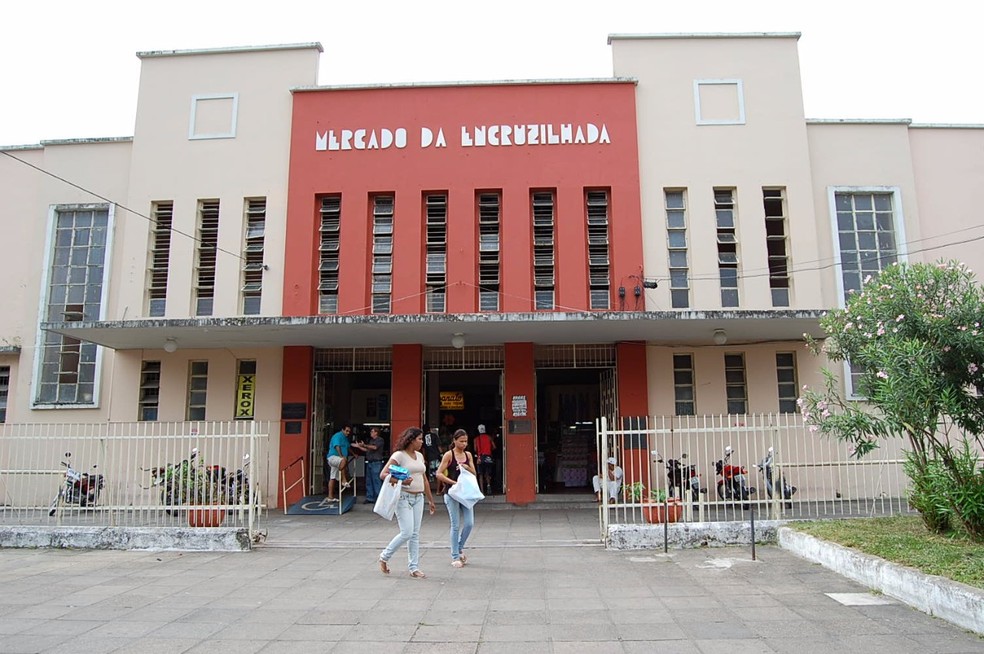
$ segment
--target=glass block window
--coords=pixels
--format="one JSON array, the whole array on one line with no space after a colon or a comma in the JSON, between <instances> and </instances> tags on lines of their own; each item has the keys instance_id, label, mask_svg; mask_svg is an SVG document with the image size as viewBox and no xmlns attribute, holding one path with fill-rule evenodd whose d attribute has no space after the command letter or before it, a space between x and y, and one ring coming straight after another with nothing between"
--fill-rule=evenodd
<instances>
[{"instance_id":1,"label":"glass block window","mask_svg":"<svg viewBox=\"0 0 984 654\"><path fill-rule=\"evenodd\" d=\"M252 198L245 200L245 213L244 260L242 270L242 310L244 315L260 315L263 281L266 208L266 198Z\"/></svg>"},{"instance_id":2,"label":"glass block window","mask_svg":"<svg viewBox=\"0 0 984 654\"><path fill-rule=\"evenodd\" d=\"M664 206L666 217L668 252L668 264L670 280L671 308L690 308L690 296L686 204L685 190L664 189Z\"/></svg>"},{"instance_id":3,"label":"glass block window","mask_svg":"<svg viewBox=\"0 0 984 654\"><path fill-rule=\"evenodd\" d=\"M747 414L748 399L745 362L744 353L729 353L724 355L727 404L727 410L729 414Z\"/></svg>"},{"instance_id":4,"label":"glass block window","mask_svg":"<svg viewBox=\"0 0 984 654\"><path fill-rule=\"evenodd\" d=\"M208 361L190 361L189 366L189 377L187 407L187 420L205 420L208 382Z\"/></svg>"},{"instance_id":5,"label":"glass block window","mask_svg":"<svg viewBox=\"0 0 984 654\"><path fill-rule=\"evenodd\" d=\"M533 239L534 309L539 310L553 310L555 302L555 191L535 191L531 193Z\"/></svg>"},{"instance_id":6,"label":"glass block window","mask_svg":"<svg viewBox=\"0 0 984 654\"><path fill-rule=\"evenodd\" d=\"M695 415L695 378L693 354L673 354L673 375L675 406L675 415Z\"/></svg>"},{"instance_id":7,"label":"glass block window","mask_svg":"<svg viewBox=\"0 0 984 654\"><path fill-rule=\"evenodd\" d=\"M339 273L340 231L341 196L333 195L321 199L319 233L320 237L319 252L319 313L326 314L337 313L338 305Z\"/></svg>"},{"instance_id":8,"label":"glass block window","mask_svg":"<svg viewBox=\"0 0 984 654\"><path fill-rule=\"evenodd\" d=\"M426 311L430 313L443 313L446 309L447 261L447 193L431 193L424 196L426 219L425 228L426 240L425 282L426 286Z\"/></svg>"},{"instance_id":9,"label":"glass block window","mask_svg":"<svg viewBox=\"0 0 984 654\"><path fill-rule=\"evenodd\" d=\"M160 393L161 361L142 361L139 395L138 421L158 421L158 416Z\"/></svg>"},{"instance_id":10,"label":"glass block window","mask_svg":"<svg viewBox=\"0 0 984 654\"><path fill-rule=\"evenodd\" d=\"M161 317L166 315L166 297L170 259L170 250L173 216L173 202L154 202L151 212L153 220L151 226L149 254L147 290L148 302L148 316L153 317Z\"/></svg>"},{"instance_id":11,"label":"glass block window","mask_svg":"<svg viewBox=\"0 0 984 654\"><path fill-rule=\"evenodd\" d=\"M772 189L765 188L763 194L769 273L769 281L773 307L790 307L790 284L788 242L788 236L785 189L780 188Z\"/></svg>"},{"instance_id":12,"label":"glass block window","mask_svg":"<svg viewBox=\"0 0 984 654\"><path fill-rule=\"evenodd\" d=\"M54 215L50 267L47 272L44 320L50 322L71 322L96 321L101 318L102 296L107 274L105 259L109 225L109 207L57 208ZM36 405L74 405L91 406L95 404L97 345L50 332L43 332L39 335L41 368L34 401Z\"/></svg>"},{"instance_id":13,"label":"glass block window","mask_svg":"<svg viewBox=\"0 0 984 654\"><path fill-rule=\"evenodd\" d=\"M845 302L851 292L859 292L867 276L877 277L879 272L899 259L899 248L895 224L894 198L892 192L878 193L857 193L839 192L835 194L838 247Z\"/></svg>"},{"instance_id":14,"label":"glass block window","mask_svg":"<svg viewBox=\"0 0 984 654\"><path fill-rule=\"evenodd\" d=\"M585 194L587 225L587 243L590 310L606 310L611 308L609 224L609 190L587 190Z\"/></svg>"},{"instance_id":15,"label":"glass block window","mask_svg":"<svg viewBox=\"0 0 984 654\"><path fill-rule=\"evenodd\" d=\"M738 270L739 262L737 250L738 243L737 239L736 208L734 196L734 189L714 189L714 201L716 221L717 247L722 307L739 307Z\"/></svg>"},{"instance_id":16,"label":"glass block window","mask_svg":"<svg viewBox=\"0 0 984 654\"><path fill-rule=\"evenodd\" d=\"M215 288L216 260L218 241L219 215L219 200L200 200L198 206L196 237L197 244L194 293L195 297L195 316L213 316L213 308Z\"/></svg>"},{"instance_id":17,"label":"glass block window","mask_svg":"<svg viewBox=\"0 0 984 654\"><path fill-rule=\"evenodd\" d=\"M778 390L779 413L795 413L799 410L796 403L798 396L798 388L795 352L776 352L776 366Z\"/></svg>"},{"instance_id":18,"label":"glass block window","mask_svg":"<svg viewBox=\"0 0 984 654\"><path fill-rule=\"evenodd\" d=\"M499 311L500 294L501 204L501 191L489 191L477 193L478 222L479 298L479 311Z\"/></svg>"}]
</instances>

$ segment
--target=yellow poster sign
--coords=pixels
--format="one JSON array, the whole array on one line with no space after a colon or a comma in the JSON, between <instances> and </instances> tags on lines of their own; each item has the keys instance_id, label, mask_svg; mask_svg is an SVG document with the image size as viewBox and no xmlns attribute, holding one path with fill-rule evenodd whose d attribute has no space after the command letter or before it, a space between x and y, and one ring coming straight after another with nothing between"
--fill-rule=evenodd
<instances>
[{"instance_id":1,"label":"yellow poster sign","mask_svg":"<svg viewBox=\"0 0 984 654\"><path fill-rule=\"evenodd\" d=\"M441 410L464 410L464 399L463 392L457 391L440 391L440 406Z\"/></svg>"},{"instance_id":2,"label":"yellow poster sign","mask_svg":"<svg viewBox=\"0 0 984 654\"><path fill-rule=\"evenodd\" d=\"M236 397L236 413L235 418L238 420L251 420L254 416L255 388L255 374L240 374L238 377Z\"/></svg>"}]
</instances>

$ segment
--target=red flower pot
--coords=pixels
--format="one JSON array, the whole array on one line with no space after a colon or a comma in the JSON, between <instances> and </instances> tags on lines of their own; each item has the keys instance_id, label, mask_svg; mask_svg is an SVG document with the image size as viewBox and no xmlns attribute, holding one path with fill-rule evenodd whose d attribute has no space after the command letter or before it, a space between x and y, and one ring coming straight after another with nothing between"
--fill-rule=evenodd
<instances>
[{"instance_id":1,"label":"red flower pot","mask_svg":"<svg viewBox=\"0 0 984 654\"><path fill-rule=\"evenodd\" d=\"M680 500L675 498L670 498L664 508L664 504L646 504L642 506L643 515L646 521L651 524L671 523L679 521L682 516L683 510L683 506Z\"/></svg>"},{"instance_id":2,"label":"red flower pot","mask_svg":"<svg viewBox=\"0 0 984 654\"><path fill-rule=\"evenodd\" d=\"M194 527L217 527L222 525L225 515L225 510L213 508L193 508L188 511L188 518L189 526Z\"/></svg>"}]
</instances>

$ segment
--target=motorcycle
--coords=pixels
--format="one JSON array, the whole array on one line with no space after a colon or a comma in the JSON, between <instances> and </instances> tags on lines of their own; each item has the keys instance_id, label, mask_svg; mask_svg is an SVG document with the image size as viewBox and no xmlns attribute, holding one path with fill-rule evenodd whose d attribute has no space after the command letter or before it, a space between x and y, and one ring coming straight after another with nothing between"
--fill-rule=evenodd
<instances>
[{"instance_id":1,"label":"motorcycle","mask_svg":"<svg viewBox=\"0 0 984 654\"><path fill-rule=\"evenodd\" d=\"M197 461L199 452L198 448L193 448L188 458L178 463L143 470L151 473L152 482L150 488L160 487L160 500L162 505L166 507L174 507L188 504L191 497L193 488L201 472L200 465ZM165 512L169 515L177 515L177 511L167 508ZM215 474L210 468L205 474L209 475Z\"/></svg>"},{"instance_id":2,"label":"motorcycle","mask_svg":"<svg viewBox=\"0 0 984 654\"><path fill-rule=\"evenodd\" d=\"M251 460L249 453L244 453L242 461L242 466L233 473L230 473L226 478L226 496L232 504L247 505L250 503L250 496L251 490L250 486L249 471ZM259 504L259 490L254 488L252 491L254 495L252 500L255 504Z\"/></svg>"},{"instance_id":3,"label":"motorcycle","mask_svg":"<svg viewBox=\"0 0 984 654\"><path fill-rule=\"evenodd\" d=\"M773 479L774 447L769 447L767 456L756 466L765 476L765 479L768 498L773 499L774 488ZM780 471L779 480L779 485L781 489L781 497L785 500L790 500L797 491L797 488L789 484ZM786 502L786 508L792 508L792 502Z\"/></svg>"},{"instance_id":4,"label":"motorcycle","mask_svg":"<svg viewBox=\"0 0 984 654\"><path fill-rule=\"evenodd\" d=\"M81 507L92 507L98 503L99 495L105 484L104 476L100 474L86 473L81 473L74 469L68 461L62 461L61 465L65 468L63 482L51 503L48 515L53 517L63 504L77 505ZM71 459L71 452L65 452L65 459ZM93 470L98 466L93 465Z\"/></svg>"},{"instance_id":5,"label":"motorcycle","mask_svg":"<svg viewBox=\"0 0 984 654\"><path fill-rule=\"evenodd\" d=\"M706 494L707 489L700 486L700 478L695 465L684 465L681 460L687 459L687 453L680 454L680 460L670 459L665 461L668 483L668 497L676 497L679 490L679 497L683 497L686 491L689 490L693 502L697 502L701 493ZM664 463L663 458L657 458L657 462Z\"/></svg>"},{"instance_id":6,"label":"motorcycle","mask_svg":"<svg viewBox=\"0 0 984 654\"><path fill-rule=\"evenodd\" d=\"M717 486L718 495L720 499L747 502L752 494L757 492L755 487L749 487L747 483L747 471L745 467L731 464L730 459L733 452L732 446L726 446L724 458L716 462L715 466L718 477ZM750 505L746 503L742 505L743 510L748 510Z\"/></svg>"}]
</instances>

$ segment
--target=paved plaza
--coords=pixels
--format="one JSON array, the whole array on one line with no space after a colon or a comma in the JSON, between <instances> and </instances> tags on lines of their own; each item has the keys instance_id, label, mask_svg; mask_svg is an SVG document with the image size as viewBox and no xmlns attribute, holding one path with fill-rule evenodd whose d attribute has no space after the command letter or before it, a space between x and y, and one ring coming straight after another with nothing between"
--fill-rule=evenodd
<instances>
[{"instance_id":1,"label":"paved plaza","mask_svg":"<svg viewBox=\"0 0 984 654\"><path fill-rule=\"evenodd\" d=\"M749 548L625 552L607 551L599 545L596 510L490 510L479 506L465 568L452 569L446 541L447 516L440 504L437 515L423 519L421 568L429 577L418 581L406 575L405 549L392 558L390 576L381 575L375 558L397 528L362 505L344 516L268 516L266 541L250 553L204 553L32 550L0 550L0 653L64 652L94 654L101 652L250 652L496 653L500 652L703 653L790 652L800 654L853 651L875 654L984 652L984 639L873 593L831 572L774 547L759 547L754 562Z\"/></svg>"}]
</instances>

